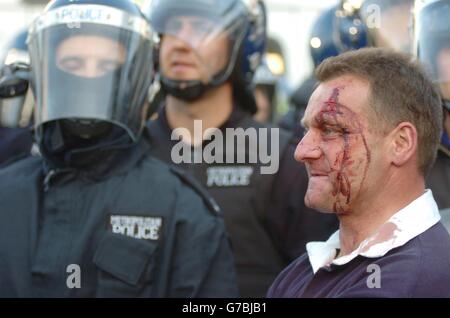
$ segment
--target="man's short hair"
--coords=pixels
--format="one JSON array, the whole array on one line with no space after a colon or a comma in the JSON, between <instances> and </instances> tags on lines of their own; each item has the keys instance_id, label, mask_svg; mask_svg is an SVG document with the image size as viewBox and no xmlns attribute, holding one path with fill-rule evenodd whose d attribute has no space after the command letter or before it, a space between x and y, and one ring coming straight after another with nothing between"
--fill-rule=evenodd
<instances>
[{"instance_id":1,"label":"man's short hair","mask_svg":"<svg viewBox=\"0 0 450 318\"><path fill-rule=\"evenodd\" d=\"M431 168L436 157L442 129L443 118L442 109L442 101L438 91L424 70L411 56L388 49L378 48L366 48L355 51L351 51L325 60L316 70L316 77L321 83L345 75L353 75L368 81L370 85L370 93L368 107L369 128L384 133L389 132L402 122L410 122L415 126L418 134L418 169L425 176Z\"/></svg>"}]
</instances>

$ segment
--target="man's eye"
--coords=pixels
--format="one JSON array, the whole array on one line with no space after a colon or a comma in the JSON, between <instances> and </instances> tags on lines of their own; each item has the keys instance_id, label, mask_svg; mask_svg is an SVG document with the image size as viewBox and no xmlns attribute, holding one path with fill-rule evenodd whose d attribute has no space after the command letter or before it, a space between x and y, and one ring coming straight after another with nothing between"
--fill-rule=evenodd
<instances>
[{"instance_id":1,"label":"man's eye","mask_svg":"<svg viewBox=\"0 0 450 318\"><path fill-rule=\"evenodd\" d=\"M209 21L203 20L199 20L192 22L192 28L197 32L203 34L211 33L214 28L214 24Z\"/></svg>"},{"instance_id":2,"label":"man's eye","mask_svg":"<svg viewBox=\"0 0 450 318\"><path fill-rule=\"evenodd\" d=\"M171 19L166 25L166 30L168 33L175 34L179 32L182 28L182 22L176 19Z\"/></svg>"},{"instance_id":3,"label":"man's eye","mask_svg":"<svg viewBox=\"0 0 450 318\"><path fill-rule=\"evenodd\" d=\"M114 71L118 69L121 65L119 62L115 61L102 61L99 67L102 72L102 73L106 73Z\"/></svg>"},{"instance_id":4,"label":"man's eye","mask_svg":"<svg viewBox=\"0 0 450 318\"><path fill-rule=\"evenodd\" d=\"M323 135L328 137L337 136L341 136L349 133L347 129L345 128L328 127L324 127L322 131L322 133Z\"/></svg>"},{"instance_id":5,"label":"man's eye","mask_svg":"<svg viewBox=\"0 0 450 318\"><path fill-rule=\"evenodd\" d=\"M342 131L334 128L329 127L326 127L322 130L322 134L325 136L329 137L333 136L337 136L342 135Z\"/></svg>"},{"instance_id":6,"label":"man's eye","mask_svg":"<svg viewBox=\"0 0 450 318\"><path fill-rule=\"evenodd\" d=\"M63 59L59 61L58 66L63 70L67 72L75 71L83 67L83 63L82 59L74 57L70 57L66 58L63 58Z\"/></svg>"},{"instance_id":7,"label":"man's eye","mask_svg":"<svg viewBox=\"0 0 450 318\"><path fill-rule=\"evenodd\" d=\"M324 128L323 130L323 134L328 135L335 133L336 133L336 130L329 128Z\"/></svg>"}]
</instances>

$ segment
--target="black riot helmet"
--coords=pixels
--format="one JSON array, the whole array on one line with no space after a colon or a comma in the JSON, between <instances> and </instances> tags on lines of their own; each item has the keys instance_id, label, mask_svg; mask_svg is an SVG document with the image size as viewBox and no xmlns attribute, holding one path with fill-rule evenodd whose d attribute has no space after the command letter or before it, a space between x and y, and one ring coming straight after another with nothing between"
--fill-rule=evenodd
<instances>
[{"instance_id":1,"label":"black riot helmet","mask_svg":"<svg viewBox=\"0 0 450 318\"><path fill-rule=\"evenodd\" d=\"M35 122L37 143L42 144L46 129L56 125L74 136L84 139L102 138L112 131L128 144L137 141L144 125L146 114L146 96L153 77L152 55L153 47L151 28L139 9L131 0L54 0L48 4L43 13L34 21L29 30L28 46L31 59L31 82L36 101Z\"/></svg>"},{"instance_id":2,"label":"black riot helmet","mask_svg":"<svg viewBox=\"0 0 450 318\"><path fill-rule=\"evenodd\" d=\"M32 96L28 90L29 85L28 81L29 77L29 56L26 41L28 32L24 30L16 35L7 45L3 52L0 71L0 127L14 128L21 127L26 127L30 124L33 108Z\"/></svg>"},{"instance_id":3,"label":"black riot helmet","mask_svg":"<svg viewBox=\"0 0 450 318\"><path fill-rule=\"evenodd\" d=\"M450 1L428 1L423 0L416 1L414 11L414 51L420 62L426 66L434 81L438 85L447 110L450 111L450 22L448 18L450 13Z\"/></svg>"},{"instance_id":4,"label":"black riot helmet","mask_svg":"<svg viewBox=\"0 0 450 318\"><path fill-rule=\"evenodd\" d=\"M218 86L229 80L233 83L233 90L242 97L249 96L253 97L253 76L262 59L266 48L267 37L266 26L267 22L265 4L260 0L149 0L143 6L143 10L156 32L164 37L174 37L191 49L195 58L187 60L183 55L176 52L169 57L172 68L165 64L165 59L160 59L158 65L162 88L166 93L186 101L192 101L201 97L204 92L210 88ZM196 76L183 75L182 67L189 67L189 63L194 63L197 69ZM252 112L256 112L256 106L253 99L250 103L242 103ZM160 42L160 50L164 49L164 44ZM203 54L206 48L210 54ZM176 71L176 67L178 62L179 67Z\"/></svg>"}]
</instances>

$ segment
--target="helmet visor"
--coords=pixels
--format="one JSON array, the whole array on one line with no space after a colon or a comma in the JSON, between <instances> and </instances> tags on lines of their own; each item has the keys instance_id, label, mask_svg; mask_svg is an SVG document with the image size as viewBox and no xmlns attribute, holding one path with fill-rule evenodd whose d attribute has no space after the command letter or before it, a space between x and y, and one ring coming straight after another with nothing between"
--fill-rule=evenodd
<instances>
[{"instance_id":1,"label":"helmet visor","mask_svg":"<svg viewBox=\"0 0 450 318\"><path fill-rule=\"evenodd\" d=\"M155 0L150 2L145 10L156 32L162 35L162 39L160 55L160 69L164 76L178 80L186 80L199 79L206 84L212 81L215 76L220 73L227 77L231 72L235 63L242 42L248 30L248 18L247 7L242 1L232 0Z\"/></svg>"},{"instance_id":2,"label":"helmet visor","mask_svg":"<svg viewBox=\"0 0 450 318\"><path fill-rule=\"evenodd\" d=\"M36 102L35 123L38 133L44 123L64 119L76 119L105 121L122 128L128 133L132 140L137 140L145 119L145 109L144 105L148 87L153 76L151 31L145 20L110 7L93 5L62 7L48 12L36 20L30 32L29 48L32 70L32 81Z\"/></svg>"},{"instance_id":3,"label":"helmet visor","mask_svg":"<svg viewBox=\"0 0 450 318\"><path fill-rule=\"evenodd\" d=\"M415 37L414 41L417 55L422 64L424 64L434 80L440 87L442 95L446 100L450 100L450 22L448 19L450 12L450 3L443 1L437 2L430 2L426 5L416 8L415 17Z\"/></svg>"}]
</instances>

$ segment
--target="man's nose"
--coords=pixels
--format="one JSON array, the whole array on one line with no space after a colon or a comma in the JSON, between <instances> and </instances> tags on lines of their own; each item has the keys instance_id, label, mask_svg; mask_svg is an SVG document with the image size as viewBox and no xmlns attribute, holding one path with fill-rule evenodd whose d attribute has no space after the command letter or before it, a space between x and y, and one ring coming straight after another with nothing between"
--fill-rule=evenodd
<instances>
[{"instance_id":1,"label":"man's nose","mask_svg":"<svg viewBox=\"0 0 450 318\"><path fill-rule=\"evenodd\" d=\"M188 39L182 37L177 34L170 36L174 39L171 41L173 48L174 48L178 50L189 50L191 47L190 42L189 44Z\"/></svg>"},{"instance_id":2,"label":"man's nose","mask_svg":"<svg viewBox=\"0 0 450 318\"><path fill-rule=\"evenodd\" d=\"M322 152L320 146L319 141L316 136L314 136L309 130L304 136L297 146L295 152L294 156L295 160L299 161L304 163L310 161L320 158L322 156Z\"/></svg>"},{"instance_id":3,"label":"man's nose","mask_svg":"<svg viewBox=\"0 0 450 318\"><path fill-rule=\"evenodd\" d=\"M87 59L85 65L85 66L82 70L82 76L85 77L91 78L103 76L105 72L101 68L97 59Z\"/></svg>"},{"instance_id":4,"label":"man's nose","mask_svg":"<svg viewBox=\"0 0 450 318\"><path fill-rule=\"evenodd\" d=\"M185 23L181 23L179 30L176 32L176 36L181 39L187 40L190 39L196 35L192 27L191 23L183 22Z\"/></svg>"},{"instance_id":5,"label":"man's nose","mask_svg":"<svg viewBox=\"0 0 450 318\"><path fill-rule=\"evenodd\" d=\"M206 30L199 30L194 27L190 22L184 22L176 32L172 34L176 39L176 44L177 48L195 48L201 44L204 39L205 35L203 32Z\"/></svg>"}]
</instances>

